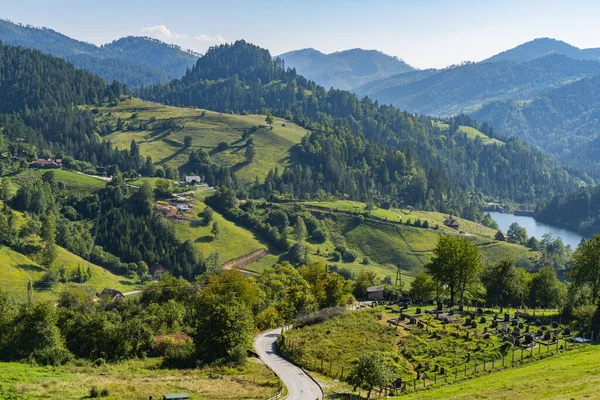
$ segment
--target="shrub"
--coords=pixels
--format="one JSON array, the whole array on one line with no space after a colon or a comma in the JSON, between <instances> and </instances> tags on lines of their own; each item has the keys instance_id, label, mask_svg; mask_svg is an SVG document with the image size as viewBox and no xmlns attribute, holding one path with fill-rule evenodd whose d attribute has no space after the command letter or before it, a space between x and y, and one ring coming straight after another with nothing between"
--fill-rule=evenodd
<instances>
[{"instance_id":1,"label":"shrub","mask_svg":"<svg viewBox=\"0 0 600 400\"><path fill-rule=\"evenodd\" d=\"M367 256L365 256L362 261L362 264L365 265L369 265L370 263L370 258Z\"/></svg>"},{"instance_id":2,"label":"shrub","mask_svg":"<svg viewBox=\"0 0 600 400\"><path fill-rule=\"evenodd\" d=\"M216 150L220 152L226 150L230 148L230 146L228 142L222 141L217 145Z\"/></svg>"},{"instance_id":3,"label":"shrub","mask_svg":"<svg viewBox=\"0 0 600 400\"><path fill-rule=\"evenodd\" d=\"M326 241L326 235L325 231L319 228L316 228L312 233L312 237L314 241L318 243L322 243Z\"/></svg>"},{"instance_id":4,"label":"shrub","mask_svg":"<svg viewBox=\"0 0 600 400\"><path fill-rule=\"evenodd\" d=\"M342 254L342 258L344 262L354 262L358 257L358 253L357 253L354 251L350 250L346 250L346 252Z\"/></svg>"},{"instance_id":5,"label":"shrub","mask_svg":"<svg viewBox=\"0 0 600 400\"><path fill-rule=\"evenodd\" d=\"M331 257L333 262L334 261L339 262L341 260L342 256L340 252L336 251L334 251Z\"/></svg>"},{"instance_id":6,"label":"shrub","mask_svg":"<svg viewBox=\"0 0 600 400\"><path fill-rule=\"evenodd\" d=\"M313 313L304 315L297 317L294 321L294 327L303 327L318 324L343 314L346 311L344 307L333 307L320 310Z\"/></svg>"},{"instance_id":7,"label":"shrub","mask_svg":"<svg viewBox=\"0 0 600 400\"><path fill-rule=\"evenodd\" d=\"M185 369L192 368L196 367L196 355L194 345L191 343L185 343L187 344L176 346L171 346L166 348L163 358L162 366L166 368L181 369Z\"/></svg>"}]
</instances>

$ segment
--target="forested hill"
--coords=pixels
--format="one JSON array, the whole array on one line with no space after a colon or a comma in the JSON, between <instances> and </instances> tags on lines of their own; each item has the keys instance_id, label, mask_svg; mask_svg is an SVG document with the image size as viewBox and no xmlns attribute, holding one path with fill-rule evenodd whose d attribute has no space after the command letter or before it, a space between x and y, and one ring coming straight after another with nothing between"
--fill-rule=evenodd
<instances>
[{"instance_id":1,"label":"forested hill","mask_svg":"<svg viewBox=\"0 0 600 400\"><path fill-rule=\"evenodd\" d=\"M96 122L91 112L79 109L76 105L116 102L125 92L125 88L118 82L109 85L100 78L85 71L78 70L64 60L43 54L38 51L3 45L0 41L0 154L0 171L12 164L14 157L24 155L30 160L42 155L49 155L59 158L65 158L65 163L75 163L75 159L102 166L117 164L121 169L128 170L142 161L137 157L130 157L129 151L117 151L108 143L104 143L98 138Z\"/></svg>"},{"instance_id":2,"label":"forested hill","mask_svg":"<svg viewBox=\"0 0 600 400\"><path fill-rule=\"evenodd\" d=\"M471 115L478 120L488 122L504 135L518 137L556 156L567 165L571 165L595 177L600 176L599 159L598 152L600 148L600 77L583 79L550 91L528 103L512 102L493 102Z\"/></svg>"},{"instance_id":3,"label":"forested hill","mask_svg":"<svg viewBox=\"0 0 600 400\"><path fill-rule=\"evenodd\" d=\"M36 49L48 54L63 58L79 68L87 70L101 77L110 83L115 79L131 87L135 87L167 81L181 76L197 61L197 55L184 51L178 47L164 43L154 39L143 37L131 37L123 38L106 45L100 47L73 39L51 29L20 25L4 20L0 20L0 40L6 44Z\"/></svg>"},{"instance_id":4,"label":"forested hill","mask_svg":"<svg viewBox=\"0 0 600 400\"><path fill-rule=\"evenodd\" d=\"M600 73L600 62L588 60L575 60L559 54L552 54L527 62L503 61L471 63L423 74L421 79L404 80L393 77L378 82L372 86L366 85L360 88L358 94L367 95L383 103L392 104L408 111L442 116L455 115L462 112L473 112L493 100L528 100L551 88L566 84L578 79L595 75Z\"/></svg>"},{"instance_id":5,"label":"forested hill","mask_svg":"<svg viewBox=\"0 0 600 400\"><path fill-rule=\"evenodd\" d=\"M394 107L382 106L367 98L360 100L351 92L336 90L328 91L299 75L292 69L284 69L281 60L273 60L268 51L240 40L232 45L224 45L210 49L182 79L140 90L140 97L179 106L194 106L224 112L250 112L269 113L288 118L312 131L294 154L297 164L284 171L276 171L268 177L265 189L267 193L274 189L285 194L308 195L320 189L366 200L387 198L398 203L423 206L440 209L462 208L471 203L470 194L474 189L488 195L523 202L531 202L573 189L577 185L570 176L548 157L516 140L507 140L504 145L490 145L454 130L442 131L432 118L402 112ZM461 125L451 121L450 127L476 124L463 116Z\"/></svg>"},{"instance_id":6,"label":"forested hill","mask_svg":"<svg viewBox=\"0 0 600 400\"><path fill-rule=\"evenodd\" d=\"M559 225L586 235L590 235L596 233L600 230L600 186L590 187L583 187L578 190L567 195L556 196L537 214L536 218L548 223Z\"/></svg>"},{"instance_id":7,"label":"forested hill","mask_svg":"<svg viewBox=\"0 0 600 400\"><path fill-rule=\"evenodd\" d=\"M353 49L327 54L322 53L314 49L303 49L285 53L278 56L284 60L287 67L294 68L302 75L327 88L333 87L337 89L351 90L364 84L398 74L414 71L414 68L397 58L374 50Z\"/></svg>"}]
</instances>

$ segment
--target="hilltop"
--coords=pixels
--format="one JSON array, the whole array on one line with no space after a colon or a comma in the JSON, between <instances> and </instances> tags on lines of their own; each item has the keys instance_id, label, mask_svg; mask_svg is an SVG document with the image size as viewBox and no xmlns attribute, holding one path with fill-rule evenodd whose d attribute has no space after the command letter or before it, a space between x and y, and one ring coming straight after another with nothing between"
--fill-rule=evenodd
<instances>
[{"instance_id":1,"label":"hilltop","mask_svg":"<svg viewBox=\"0 0 600 400\"><path fill-rule=\"evenodd\" d=\"M508 50L504 51L489 58L483 61L493 61L508 60L521 62L534 60L552 54L558 54L566 56L573 59L577 59L600 60L600 48L581 49L563 41L551 38L538 38L531 41L527 42Z\"/></svg>"},{"instance_id":2,"label":"hilltop","mask_svg":"<svg viewBox=\"0 0 600 400\"><path fill-rule=\"evenodd\" d=\"M48 28L40 28L27 25L16 24L6 20L0 20L0 40L5 44L40 50L45 53L66 59L75 66L98 75L111 84L115 79L131 87L136 87L163 82L182 76L197 60L198 55L185 51L177 46L172 45L147 37L128 37L119 39L103 46L99 46L74 39Z\"/></svg>"},{"instance_id":3,"label":"hilltop","mask_svg":"<svg viewBox=\"0 0 600 400\"><path fill-rule=\"evenodd\" d=\"M345 90L352 90L364 84L391 76L416 70L404 61L375 50L353 49L326 54L310 48L292 51L277 56L285 61L285 66L296 69L298 73L326 88L333 88Z\"/></svg>"}]
</instances>

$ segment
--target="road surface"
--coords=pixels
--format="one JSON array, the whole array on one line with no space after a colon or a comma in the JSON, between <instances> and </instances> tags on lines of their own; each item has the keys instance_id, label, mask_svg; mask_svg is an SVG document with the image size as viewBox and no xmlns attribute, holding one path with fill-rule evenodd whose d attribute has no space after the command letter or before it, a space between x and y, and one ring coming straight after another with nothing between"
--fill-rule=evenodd
<instances>
[{"instance_id":1,"label":"road surface","mask_svg":"<svg viewBox=\"0 0 600 400\"><path fill-rule=\"evenodd\" d=\"M287 361L278 355L276 351L276 342L281 333L281 328L260 334L255 337L254 347L261 360L272 369L277 376L283 381L288 391L287 400L309 400L322 399L322 393L320 387L303 371L298 367Z\"/></svg>"}]
</instances>

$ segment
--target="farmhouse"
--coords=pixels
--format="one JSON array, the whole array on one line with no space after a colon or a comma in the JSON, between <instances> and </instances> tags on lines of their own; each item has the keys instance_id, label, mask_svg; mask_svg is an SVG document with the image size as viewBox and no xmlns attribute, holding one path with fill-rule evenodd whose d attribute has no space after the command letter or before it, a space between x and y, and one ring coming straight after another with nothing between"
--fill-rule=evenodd
<instances>
[{"instance_id":1,"label":"farmhouse","mask_svg":"<svg viewBox=\"0 0 600 400\"><path fill-rule=\"evenodd\" d=\"M494 238L495 240L500 241L506 241L506 237L505 236L502 232L501 230L498 230L495 235Z\"/></svg>"},{"instance_id":2,"label":"farmhouse","mask_svg":"<svg viewBox=\"0 0 600 400\"><path fill-rule=\"evenodd\" d=\"M30 167L35 168L61 168L62 166L62 160L60 159L54 160L51 158L43 159L45 158L40 158L30 163Z\"/></svg>"},{"instance_id":3,"label":"farmhouse","mask_svg":"<svg viewBox=\"0 0 600 400\"><path fill-rule=\"evenodd\" d=\"M177 204L176 207L178 212L189 212L190 210L190 208L188 204Z\"/></svg>"},{"instance_id":4,"label":"farmhouse","mask_svg":"<svg viewBox=\"0 0 600 400\"><path fill-rule=\"evenodd\" d=\"M384 290L383 286L373 286L367 288L367 295L369 300L382 300L384 296Z\"/></svg>"},{"instance_id":5,"label":"farmhouse","mask_svg":"<svg viewBox=\"0 0 600 400\"><path fill-rule=\"evenodd\" d=\"M453 217L451 215L447 217L444 222L444 225L454 229L459 229L459 224L458 220Z\"/></svg>"},{"instance_id":6,"label":"farmhouse","mask_svg":"<svg viewBox=\"0 0 600 400\"><path fill-rule=\"evenodd\" d=\"M158 280L165 274L169 272L161 265L157 263L155 263L155 264L151 266L149 270L149 274L151 275L154 280Z\"/></svg>"},{"instance_id":7,"label":"farmhouse","mask_svg":"<svg viewBox=\"0 0 600 400\"><path fill-rule=\"evenodd\" d=\"M104 288L100 295L101 298L108 298L114 301L115 300L119 300L124 298L124 295L119 291L114 289Z\"/></svg>"},{"instance_id":8,"label":"farmhouse","mask_svg":"<svg viewBox=\"0 0 600 400\"><path fill-rule=\"evenodd\" d=\"M199 177L201 176L185 176L184 180L187 185L199 185L202 181L203 180Z\"/></svg>"}]
</instances>

